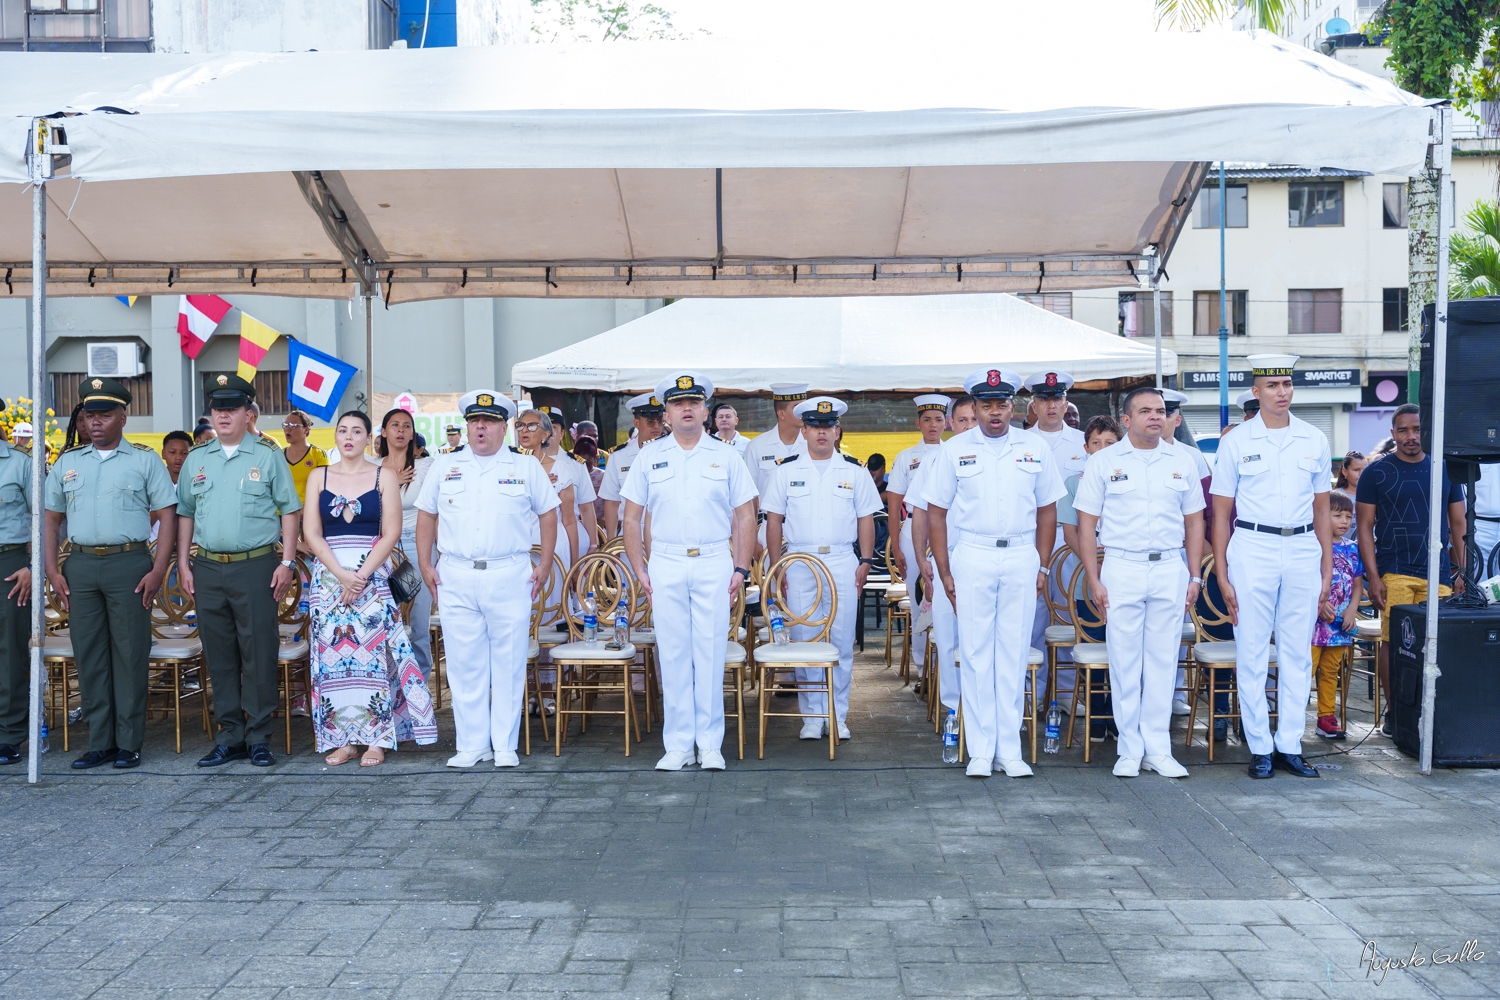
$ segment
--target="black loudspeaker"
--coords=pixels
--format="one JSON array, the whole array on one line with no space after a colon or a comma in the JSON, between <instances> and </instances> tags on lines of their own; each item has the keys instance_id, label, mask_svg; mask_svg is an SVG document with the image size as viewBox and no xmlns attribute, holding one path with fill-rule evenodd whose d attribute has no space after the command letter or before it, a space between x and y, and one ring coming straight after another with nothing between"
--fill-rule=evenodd
<instances>
[{"instance_id":1,"label":"black loudspeaker","mask_svg":"<svg viewBox=\"0 0 1500 1000\"><path fill-rule=\"evenodd\" d=\"M1448 318L1444 458L1490 463L1500 462L1500 354L1500 296L1449 301ZM1423 309L1419 400L1424 450L1432 454L1431 442L1434 375L1433 351L1434 305L1430 304Z\"/></svg>"},{"instance_id":2,"label":"black loudspeaker","mask_svg":"<svg viewBox=\"0 0 1500 1000\"><path fill-rule=\"evenodd\" d=\"M1443 675L1437 680L1433 732L1433 766L1467 766L1500 767L1500 608L1456 608L1439 605L1438 665ZM1419 756L1426 618L1424 605L1401 605L1390 609L1390 660L1391 707L1396 747L1414 758Z\"/></svg>"}]
</instances>

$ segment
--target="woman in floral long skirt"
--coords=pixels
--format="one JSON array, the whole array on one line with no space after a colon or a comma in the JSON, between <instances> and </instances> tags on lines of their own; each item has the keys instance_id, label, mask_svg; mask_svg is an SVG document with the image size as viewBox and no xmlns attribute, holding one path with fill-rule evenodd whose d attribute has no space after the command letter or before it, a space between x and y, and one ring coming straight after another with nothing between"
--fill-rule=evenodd
<instances>
[{"instance_id":1,"label":"woman in floral long skirt","mask_svg":"<svg viewBox=\"0 0 1500 1000\"><path fill-rule=\"evenodd\" d=\"M390 555L401 535L402 518L399 481L365 458L372 430L368 416L354 410L340 416L335 432L338 461L310 472L303 525L304 540L316 559L311 572L311 634L313 720L318 752L328 752L327 764L340 765L360 756L361 766L376 766L403 740L429 745L437 740L433 703L415 659L407 631L389 589Z\"/></svg>"}]
</instances>

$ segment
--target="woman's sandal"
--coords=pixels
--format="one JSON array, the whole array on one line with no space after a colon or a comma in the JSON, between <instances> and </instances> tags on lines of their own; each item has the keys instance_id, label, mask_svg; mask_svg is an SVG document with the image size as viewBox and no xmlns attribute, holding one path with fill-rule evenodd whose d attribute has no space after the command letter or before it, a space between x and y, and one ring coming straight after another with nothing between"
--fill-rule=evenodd
<instances>
[{"instance_id":1,"label":"woman's sandal","mask_svg":"<svg viewBox=\"0 0 1500 1000\"><path fill-rule=\"evenodd\" d=\"M325 758L325 762L331 766L337 766L352 760L358 755L354 747L348 746L338 748Z\"/></svg>"},{"instance_id":2,"label":"woman's sandal","mask_svg":"<svg viewBox=\"0 0 1500 1000\"><path fill-rule=\"evenodd\" d=\"M381 765L385 760L385 750L377 746L370 746L360 760L361 767L371 767Z\"/></svg>"}]
</instances>

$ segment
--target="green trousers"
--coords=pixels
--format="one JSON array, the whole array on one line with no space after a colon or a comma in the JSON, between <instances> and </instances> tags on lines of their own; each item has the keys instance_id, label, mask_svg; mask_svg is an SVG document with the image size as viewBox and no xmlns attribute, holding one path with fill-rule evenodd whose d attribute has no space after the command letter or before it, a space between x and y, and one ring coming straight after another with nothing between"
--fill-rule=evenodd
<instances>
[{"instance_id":1,"label":"green trousers","mask_svg":"<svg viewBox=\"0 0 1500 1000\"><path fill-rule=\"evenodd\" d=\"M89 730L87 750L102 751L112 748L139 752L143 744L147 703L148 662L151 642L150 609L142 606L142 595L133 592L153 564L148 550L142 548L100 557L79 550L65 560L61 571L69 586L69 635L77 668L84 720Z\"/></svg>"},{"instance_id":2,"label":"green trousers","mask_svg":"<svg viewBox=\"0 0 1500 1000\"><path fill-rule=\"evenodd\" d=\"M271 580L280 560L275 552L253 559L225 564L195 557L193 567L197 619L212 684L214 710L219 732L217 742L226 745L269 743L279 699L278 657L280 644L278 607L271 590Z\"/></svg>"},{"instance_id":3,"label":"green trousers","mask_svg":"<svg viewBox=\"0 0 1500 1000\"><path fill-rule=\"evenodd\" d=\"M24 547L0 554L0 744L20 746L29 736L29 709L28 702L30 690L29 648L31 605L18 606L16 600L4 597L15 584L2 582L7 577L29 564L29 553Z\"/></svg>"}]
</instances>

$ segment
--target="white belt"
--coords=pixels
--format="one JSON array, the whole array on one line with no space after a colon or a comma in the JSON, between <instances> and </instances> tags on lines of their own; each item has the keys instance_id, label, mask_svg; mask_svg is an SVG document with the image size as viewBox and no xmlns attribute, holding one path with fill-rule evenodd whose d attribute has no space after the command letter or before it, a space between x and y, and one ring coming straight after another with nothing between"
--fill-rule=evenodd
<instances>
[{"instance_id":1,"label":"white belt","mask_svg":"<svg viewBox=\"0 0 1500 1000\"><path fill-rule=\"evenodd\" d=\"M835 558L846 557L851 560L855 558L851 541L830 545L796 542L788 542L788 551Z\"/></svg>"},{"instance_id":2,"label":"white belt","mask_svg":"<svg viewBox=\"0 0 1500 1000\"><path fill-rule=\"evenodd\" d=\"M1182 551L1181 547L1167 549L1155 550L1125 550L1106 548L1105 553L1105 559L1118 558L1131 561L1141 562L1180 561Z\"/></svg>"},{"instance_id":3,"label":"white belt","mask_svg":"<svg viewBox=\"0 0 1500 1000\"><path fill-rule=\"evenodd\" d=\"M728 551L730 542L726 540L699 544L691 546L657 542L653 540L651 547L652 554L667 554L681 556L694 557L719 554Z\"/></svg>"},{"instance_id":4,"label":"white belt","mask_svg":"<svg viewBox=\"0 0 1500 1000\"><path fill-rule=\"evenodd\" d=\"M1035 530L1009 536L996 536L977 533L962 529L957 529L956 536L960 542L985 548L1005 548L1024 545L1034 545Z\"/></svg>"},{"instance_id":5,"label":"white belt","mask_svg":"<svg viewBox=\"0 0 1500 1000\"><path fill-rule=\"evenodd\" d=\"M456 565L463 568L471 568L477 570L482 570L501 567L519 559L526 558L526 554L520 553L479 559L460 558L443 553L440 564L445 563Z\"/></svg>"}]
</instances>

